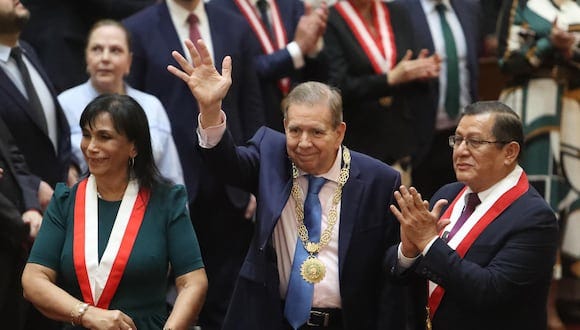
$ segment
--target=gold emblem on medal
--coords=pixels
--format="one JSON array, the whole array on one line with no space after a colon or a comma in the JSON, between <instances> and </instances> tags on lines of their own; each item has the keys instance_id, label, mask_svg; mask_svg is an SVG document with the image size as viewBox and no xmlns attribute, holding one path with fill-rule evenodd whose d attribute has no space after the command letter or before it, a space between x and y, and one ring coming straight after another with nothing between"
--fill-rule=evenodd
<instances>
[{"instance_id":1,"label":"gold emblem on medal","mask_svg":"<svg viewBox=\"0 0 580 330\"><path fill-rule=\"evenodd\" d=\"M321 261L314 257L308 257L301 266L301 274L304 280L310 283L314 284L320 282L324 278L326 270L324 265Z\"/></svg>"}]
</instances>

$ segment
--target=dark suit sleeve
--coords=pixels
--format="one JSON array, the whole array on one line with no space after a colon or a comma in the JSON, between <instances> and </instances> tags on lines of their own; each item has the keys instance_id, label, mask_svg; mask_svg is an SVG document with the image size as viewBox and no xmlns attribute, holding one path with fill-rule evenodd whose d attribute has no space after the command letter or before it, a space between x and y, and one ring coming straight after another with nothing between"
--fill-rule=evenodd
<instances>
[{"instance_id":1,"label":"dark suit sleeve","mask_svg":"<svg viewBox=\"0 0 580 330\"><path fill-rule=\"evenodd\" d=\"M38 190L41 179L31 173L27 165L24 157L16 145L10 132L0 116L0 141L6 149L7 164L10 168L7 170L12 170L15 178L21 191L24 210L34 209L41 210L40 204L38 198Z\"/></svg>"}]
</instances>

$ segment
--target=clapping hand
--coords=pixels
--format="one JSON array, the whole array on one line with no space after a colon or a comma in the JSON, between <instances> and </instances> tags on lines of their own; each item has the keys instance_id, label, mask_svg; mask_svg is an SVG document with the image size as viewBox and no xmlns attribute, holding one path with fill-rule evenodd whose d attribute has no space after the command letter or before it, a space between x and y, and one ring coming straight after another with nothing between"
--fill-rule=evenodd
<instances>
[{"instance_id":1,"label":"clapping hand","mask_svg":"<svg viewBox=\"0 0 580 330\"><path fill-rule=\"evenodd\" d=\"M197 49L191 40L185 40L185 44L188 49L192 59L192 63L190 63L177 51L172 51L172 55L182 69L179 69L172 65L167 66L168 71L185 82L196 99L199 105L199 109L202 127L207 127L217 125L221 123L221 118L220 113L222 100L226 95L232 82L231 77L232 62L230 56L226 56L223 60L222 65L222 73L220 74L215 67L206 45L202 40L197 40Z\"/></svg>"}]
</instances>

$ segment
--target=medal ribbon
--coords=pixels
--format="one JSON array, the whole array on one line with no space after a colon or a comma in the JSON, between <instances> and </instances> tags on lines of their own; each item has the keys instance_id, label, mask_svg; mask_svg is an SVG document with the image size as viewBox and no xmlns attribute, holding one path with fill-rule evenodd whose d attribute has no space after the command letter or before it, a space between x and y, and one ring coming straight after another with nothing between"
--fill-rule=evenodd
<instances>
[{"instance_id":1,"label":"medal ribbon","mask_svg":"<svg viewBox=\"0 0 580 330\"><path fill-rule=\"evenodd\" d=\"M392 29L389 11L385 4L380 1L374 1L372 12L375 29L380 33L380 42L373 38L362 18L360 13L356 10L349 1L339 1L334 6L348 25L373 66L374 71L378 74L388 73L390 69L394 67L396 63L396 49L394 43L394 35Z\"/></svg>"},{"instance_id":2,"label":"medal ribbon","mask_svg":"<svg viewBox=\"0 0 580 330\"><path fill-rule=\"evenodd\" d=\"M234 0L240 11L246 18L259 41L261 45L263 52L267 55L272 53L276 50L280 50L285 48L287 44L287 34L285 29L275 0L267 0L269 5L272 19L272 28L276 38L277 46L275 50L275 46L268 33L264 25L254 7L250 4L249 0ZM283 78L278 81L278 86L284 95L288 94L290 87L290 78Z\"/></svg>"},{"instance_id":3,"label":"medal ribbon","mask_svg":"<svg viewBox=\"0 0 580 330\"><path fill-rule=\"evenodd\" d=\"M138 183L134 180L130 181L124 194L106 247L100 262L98 260L98 200L95 180L92 175L79 183L75 197L73 243L73 260L75 270L84 301L94 306L107 309L117 289L126 266L146 210L150 195L150 191L143 188L139 189Z\"/></svg>"},{"instance_id":4,"label":"medal ribbon","mask_svg":"<svg viewBox=\"0 0 580 330\"><path fill-rule=\"evenodd\" d=\"M473 227L457 247L456 251L461 258L463 258L473 243L477 238L486 228L493 221L516 200L529 190L529 184L525 172L522 172L517 184L503 194L491 207ZM429 296L428 301L428 306L432 320L443 297L445 291L440 285L435 285L435 288ZM467 187L464 187L457 196L442 216L441 219L449 218L455 205L460 198L462 198Z\"/></svg>"}]
</instances>

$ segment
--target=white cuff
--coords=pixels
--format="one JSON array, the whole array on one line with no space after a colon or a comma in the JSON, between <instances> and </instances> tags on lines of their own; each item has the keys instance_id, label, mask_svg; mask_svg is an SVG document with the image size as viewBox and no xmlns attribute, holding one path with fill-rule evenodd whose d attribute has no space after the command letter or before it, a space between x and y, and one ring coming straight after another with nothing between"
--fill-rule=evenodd
<instances>
[{"instance_id":1,"label":"white cuff","mask_svg":"<svg viewBox=\"0 0 580 330\"><path fill-rule=\"evenodd\" d=\"M286 48L290 54L291 58L292 57L294 68L297 69L304 67L305 63L305 61L301 50L297 43L298 42L293 41L288 44L287 44Z\"/></svg>"},{"instance_id":2,"label":"white cuff","mask_svg":"<svg viewBox=\"0 0 580 330\"><path fill-rule=\"evenodd\" d=\"M226 123L227 117L224 111L220 110L221 119L221 124L215 126L211 126L203 129L201 123L201 113L198 117L198 127L197 132L199 144L202 148L209 149L215 147L221 140L226 130Z\"/></svg>"},{"instance_id":3,"label":"white cuff","mask_svg":"<svg viewBox=\"0 0 580 330\"><path fill-rule=\"evenodd\" d=\"M403 243L399 243L398 250L398 264L399 268L404 269L410 268L412 264L417 260L418 256L413 258L411 258L404 256L401 249L401 244Z\"/></svg>"}]
</instances>

